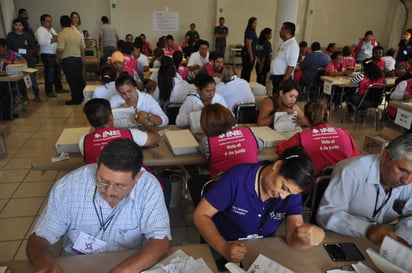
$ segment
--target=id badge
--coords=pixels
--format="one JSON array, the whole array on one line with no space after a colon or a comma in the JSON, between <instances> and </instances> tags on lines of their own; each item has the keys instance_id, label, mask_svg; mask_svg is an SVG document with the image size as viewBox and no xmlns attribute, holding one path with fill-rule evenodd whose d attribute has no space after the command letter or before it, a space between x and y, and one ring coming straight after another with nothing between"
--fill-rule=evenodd
<instances>
[{"instance_id":1,"label":"id badge","mask_svg":"<svg viewBox=\"0 0 412 273\"><path fill-rule=\"evenodd\" d=\"M18 51L19 54L25 54L23 55L27 54L27 50L23 48L19 48Z\"/></svg>"},{"instance_id":2,"label":"id badge","mask_svg":"<svg viewBox=\"0 0 412 273\"><path fill-rule=\"evenodd\" d=\"M245 240L258 239L263 238L263 236L256 234L249 234L251 235L247 235L247 236L242 238L238 238L238 240Z\"/></svg>"},{"instance_id":3,"label":"id badge","mask_svg":"<svg viewBox=\"0 0 412 273\"><path fill-rule=\"evenodd\" d=\"M364 54L367 55L372 54L372 51L370 50L364 50Z\"/></svg>"},{"instance_id":4,"label":"id badge","mask_svg":"<svg viewBox=\"0 0 412 273\"><path fill-rule=\"evenodd\" d=\"M107 243L106 242L96 238L83 232L81 232L79 236L76 240L72 248L75 251L83 254L96 253L100 252L100 250L104 248Z\"/></svg>"}]
</instances>

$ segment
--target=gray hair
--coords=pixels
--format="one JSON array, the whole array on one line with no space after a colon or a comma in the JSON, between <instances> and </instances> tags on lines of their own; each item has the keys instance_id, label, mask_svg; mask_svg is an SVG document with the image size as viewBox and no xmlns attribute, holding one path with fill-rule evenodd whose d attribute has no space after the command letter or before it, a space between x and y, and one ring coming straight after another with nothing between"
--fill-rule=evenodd
<instances>
[{"instance_id":1,"label":"gray hair","mask_svg":"<svg viewBox=\"0 0 412 273\"><path fill-rule=\"evenodd\" d=\"M225 65L223 69L222 74L221 80L224 84L225 83L229 82L233 80L233 76L237 75L236 74L232 66L228 65Z\"/></svg>"},{"instance_id":2,"label":"gray hair","mask_svg":"<svg viewBox=\"0 0 412 273\"><path fill-rule=\"evenodd\" d=\"M391 161L400 160L402 157L406 156L408 159L412 161L412 133L408 133L400 136L396 138L389 143L386 148L387 149L389 150L390 159Z\"/></svg>"}]
</instances>

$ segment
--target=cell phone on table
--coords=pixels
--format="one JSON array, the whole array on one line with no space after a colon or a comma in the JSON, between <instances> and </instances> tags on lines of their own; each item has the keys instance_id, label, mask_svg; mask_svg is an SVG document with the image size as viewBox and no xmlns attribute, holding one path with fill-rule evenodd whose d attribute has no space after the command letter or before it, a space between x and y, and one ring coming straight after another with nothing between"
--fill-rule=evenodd
<instances>
[{"instance_id":1,"label":"cell phone on table","mask_svg":"<svg viewBox=\"0 0 412 273\"><path fill-rule=\"evenodd\" d=\"M340 261L358 261L363 260L365 259L361 252L360 251L354 243L344 243L326 244L325 242L324 247L333 261L339 262Z\"/></svg>"}]
</instances>

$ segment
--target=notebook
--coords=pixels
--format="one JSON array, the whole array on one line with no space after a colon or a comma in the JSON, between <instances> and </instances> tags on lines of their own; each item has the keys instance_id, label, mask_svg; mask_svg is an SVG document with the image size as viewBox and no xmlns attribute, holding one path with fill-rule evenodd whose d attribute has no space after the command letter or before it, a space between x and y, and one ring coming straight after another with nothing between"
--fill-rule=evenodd
<instances>
[{"instance_id":1,"label":"notebook","mask_svg":"<svg viewBox=\"0 0 412 273\"><path fill-rule=\"evenodd\" d=\"M302 131L302 128L296 124L297 113L296 111L291 114L289 114L286 112L276 112L274 118L274 130L281 134L287 138L289 138L295 134Z\"/></svg>"},{"instance_id":2,"label":"notebook","mask_svg":"<svg viewBox=\"0 0 412 273\"><path fill-rule=\"evenodd\" d=\"M165 139L172 151L174 155L181 155L186 154L197 153L198 151L199 144L195 138L192 134L190 130L186 129L184 130L169 130L165 131Z\"/></svg>"},{"instance_id":3,"label":"notebook","mask_svg":"<svg viewBox=\"0 0 412 273\"><path fill-rule=\"evenodd\" d=\"M89 133L90 131L90 127L82 127L78 128L65 128L59 137L55 145L57 153L67 152L68 153L78 153L80 152L79 147L79 141L81 136Z\"/></svg>"},{"instance_id":4,"label":"notebook","mask_svg":"<svg viewBox=\"0 0 412 273\"><path fill-rule=\"evenodd\" d=\"M113 117L114 121L114 127L121 128L125 128L136 127L139 125L134 120L135 111L134 107L130 107L128 108L117 108L112 110Z\"/></svg>"}]
</instances>

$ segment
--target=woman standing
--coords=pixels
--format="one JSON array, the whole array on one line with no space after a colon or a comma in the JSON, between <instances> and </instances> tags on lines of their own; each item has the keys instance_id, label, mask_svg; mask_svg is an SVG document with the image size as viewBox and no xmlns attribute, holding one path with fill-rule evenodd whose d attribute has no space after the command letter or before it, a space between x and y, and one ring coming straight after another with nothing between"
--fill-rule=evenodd
<instances>
[{"instance_id":1,"label":"woman standing","mask_svg":"<svg viewBox=\"0 0 412 273\"><path fill-rule=\"evenodd\" d=\"M82 38L84 41L84 35L80 27L81 23L81 19L79 13L76 12L76 11L72 11L74 12L71 12L70 16L72 27L75 31L79 33L79 34Z\"/></svg>"},{"instance_id":2,"label":"woman standing","mask_svg":"<svg viewBox=\"0 0 412 273\"><path fill-rule=\"evenodd\" d=\"M266 76L270 69L271 57L272 51L272 47L270 41L272 38L272 29L268 28L264 28L260 33L256 48L256 66L257 82L265 86L266 84Z\"/></svg>"},{"instance_id":3,"label":"woman standing","mask_svg":"<svg viewBox=\"0 0 412 273\"><path fill-rule=\"evenodd\" d=\"M407 56L412 53L412 29L410 28L404 31L403 38L400 42L399 41L398 48L396 55L396 66L397 66L402 62L407 61Z\"/></svg>"},{"instance_id":4,"label":"woman standing","mask_svg":"<svg viewBox=\"0 0 412 273\"><path fill-rule=\"evenodd\" d=\"M242 65L241 78L246 80L246 81L250 82L250 78L251 72L253 68L255 60L256 45L258 40L256 33L257 19L256 17L249 18L247 26L244 33L244 46L242 49Z\"/></svg>"}]
</instances>

